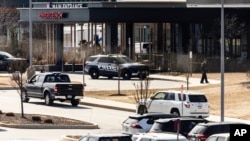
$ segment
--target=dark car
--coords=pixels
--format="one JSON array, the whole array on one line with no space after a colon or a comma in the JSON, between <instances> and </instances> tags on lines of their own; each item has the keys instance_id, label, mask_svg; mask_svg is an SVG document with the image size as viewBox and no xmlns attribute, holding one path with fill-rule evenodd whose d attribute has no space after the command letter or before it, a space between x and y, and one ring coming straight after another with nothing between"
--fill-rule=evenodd
<instances>
[{"instance_id":1,"label":"dark car","mask_svg":"<svg viewBox=\"0 0 250 141\"><path fill-rule=\"evenodd\" d=\"M155 120L162 118L174 118L178 116L172 114L156 113L147 113L142 115L141 114L137 114L131 115L126 119L123 121L122 126L122 133L124 134L128 134L130 135L138 133L144 133L149 131L153 124Z\"/></svg>"},{"instance_id":2,"label":"dark car","mask_svg":"<svg viewBox=\"0 0 250 141\"><path fill-rule=\"evenodd\" d=\"M12 72L14 68L13 67L12 62L16 62L16 63L20 61L23 61L24 63L28 63L27 60L28 59L23 58L19 58L15 57L9 53L8 52L0 51L0 69L1 71L5 71Z\"/></svg>"},{"instance_id":3,"label":"dark car","mask_svg":"<svg viewBox=\"0 0 250 141\"><path fill-rule=\"evenodd\" d=\"M91 134L80 137L81 138L77 141L132 141L131 136L123 134L119 134L119 133L117 134Z\"/></svg>"},{"instance_id":4,"label":"dark car","mask_svg":"<svg viewBox=\"0 0 250 141\"><path fill-rule=\"evenodd\" d=\"M210 122L208 123L201 123L196 125L188 134L187 138L191 141L206 141L207 138L213 134L224 133L229 133L230 131L230 126L235 124L239 125L237 124L247 125L247 124L236 122Z\"/></svg>"},{"instance_id":5,"label":"dark car","mask_svg":"<svg viewBox=\"0 0 250 141\"><path fill-rule=\"evenodd\" d=\"M111 78L121 76L124 80L128 80L132 78L133 77L137 77L143 79L145 79L147 76L149 72L149 67L148 65L136 62L135 62L126 56L125 55L117 54L111 54L107 55L98 55L90 56L85 63L85 72L89 74L90 75L92 79L98 79L100 75L101 76L104 76L110 78L108 79L113 79Z\"/></svg>"},{"instance_id":6,"label":"dark car","mask_svg":"<svg viewBox=\"0 0 250 141\"><path fill-rule=\"evenodd\" d=\"M205 123L210 122L205 119L201 118L183 117L178 117L180 118L161 119L155 120L155 122L151 128L149 132L154 132L158 133L163 132L175 132L175 133L179 131L179 133L186 137L189 132L194 127L199 123ZM179 128L177 128L177 124L179 124Z\"/></svg>"}]
</instances>

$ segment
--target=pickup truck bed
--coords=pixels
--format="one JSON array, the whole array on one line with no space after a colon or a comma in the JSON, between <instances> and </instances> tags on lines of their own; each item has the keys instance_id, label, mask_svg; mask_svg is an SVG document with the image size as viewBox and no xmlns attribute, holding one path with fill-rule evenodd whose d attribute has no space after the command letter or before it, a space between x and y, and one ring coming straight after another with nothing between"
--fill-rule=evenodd
<instances>
[{"instance_id":1,"label":"pickup truck bed","mask_svg":"<svg viewBox=\"0 0 250 141\"><path fill-rule=\"evenodd\" d=\"M30 98L37 98L44 99L46 105L52 105L55 100L59 100L59 101L63 102L67 100L71 101L72 106L77 106L82 98L83 98L83 92L84 86L81 84L75 83L71 83L69 76L67 74L55 73L39 73L41 74L36 74L29 80L23 85L22 96L22 101L27 102L28 102Z\"/></svg>"}]
</instances>

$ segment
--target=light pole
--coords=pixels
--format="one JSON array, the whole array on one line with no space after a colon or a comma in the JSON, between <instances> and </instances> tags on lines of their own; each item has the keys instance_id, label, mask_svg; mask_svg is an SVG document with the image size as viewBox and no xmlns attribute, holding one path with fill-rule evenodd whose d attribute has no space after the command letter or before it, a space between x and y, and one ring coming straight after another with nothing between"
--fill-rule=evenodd
<instances>
[{"instance_id":1,"label":"light pole","mask_svg":"<svg viewBox=\"0 0 250 141\"><path fill-rule=\"evenodd\" d=\"M224 121L224 0L221 0L221 121Z\"/></svg>"},{"instance_id":2,"label":"light pole","mask_svg":"<svg viewBox=\"0 0 250 141\"><path fill-rule=\"evenodd\" d=\"M31 17L32 7L32 0L29 0L29 57L30 55L29 60L29 65L31 69L32 65L32 57L33 59L32 54L32 21Z\"/></svg>"}]
</instances>

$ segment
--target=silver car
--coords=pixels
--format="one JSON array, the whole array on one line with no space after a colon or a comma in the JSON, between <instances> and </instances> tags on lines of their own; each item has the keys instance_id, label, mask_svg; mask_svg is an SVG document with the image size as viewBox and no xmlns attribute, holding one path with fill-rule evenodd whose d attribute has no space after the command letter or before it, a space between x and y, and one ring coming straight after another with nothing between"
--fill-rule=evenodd
<instances>
[{"instance_id":1,"label":"silver car","mask_svg":"<svg viewBox=\"0 0 250 141\"><path fill-rule=\"evenodd\" d=\"M160 113L147 113L142 115L138 114L135 114L130 116L125 120L123 121L122 126L122 133L124 134L128 134L130 135L138 133L144 133L149 131L153 124L155 120L162 118L172 118L176 117L176 115Z\"/></svg>"}]
</instances>

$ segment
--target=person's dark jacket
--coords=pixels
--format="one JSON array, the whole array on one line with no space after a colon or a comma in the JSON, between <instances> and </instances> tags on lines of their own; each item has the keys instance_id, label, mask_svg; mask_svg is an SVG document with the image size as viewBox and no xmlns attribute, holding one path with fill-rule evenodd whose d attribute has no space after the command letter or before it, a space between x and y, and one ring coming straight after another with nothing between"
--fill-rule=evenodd
<instances>
[{"instance_id":1,"label":"person's dark jacket","mask_svg":"<svg viewBox=\"0 0 250 141\"><path fill-rule=\"evenodd\" d=\"M202 73L206 73L207 71L207 65L206 61L203 61L201 64L201 69Z\"/></svg>"}]
</instances>

